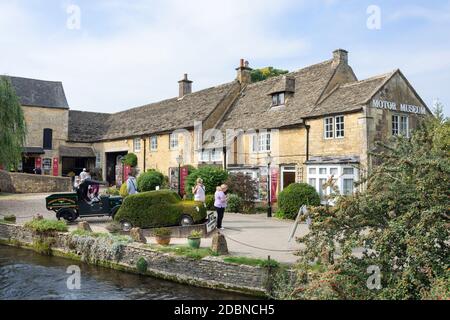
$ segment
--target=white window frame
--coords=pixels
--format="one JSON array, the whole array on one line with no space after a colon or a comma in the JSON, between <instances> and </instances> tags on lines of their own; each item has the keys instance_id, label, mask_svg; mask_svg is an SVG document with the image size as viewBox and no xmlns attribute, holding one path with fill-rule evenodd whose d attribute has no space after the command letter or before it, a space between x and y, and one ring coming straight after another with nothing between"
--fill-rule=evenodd
<instances>
[{"instance_id":1,"label":"white window frame","mask_svg":"<svg viewBox=\"0 0 450 320\"><path fill-rule=\"evenodd\" d=\"M353 166L349 165L333 164L329 164L325 165L307 165L307 181L310 186L313 178L315 185L313 185L319 195L321 192L319 188L320 179L325 179L327 182L331 176L331 169L337 169L337 174L334 174L333 177L336 181L336 185L338 188L340 193L344 195L344 179L352 179L354 184L358 181L359 173L358 169ZM331 192L331 188L329 187L323 192L324 196L328 196ZM348 174L344 173L345 169L353 169L353 174ZM326 169L326 174L321 174L320 169ZM321 199L321 204L326 204L326 200ZM356 190L353 184L353 192L357 191ZM315 170L315 173L311 173L311 169Z\"/></svg>"},{"instance_id":2,"label":"white window frame","mask_svg":"<svg viewBox=\"0 0 450 320\"><path fill-rule=\"evenodd\" d=\"M408 138L409 138L409 116L405 115L401 115L399 119L399 133L404 136ZM406 121L404 124L403 120L407 120Z\"/></svg>"},{"instance_id":3,"label":"white window frame","mask_svg":"<svg viewBox=\"0 0 450 320\"><path fill-rule=\"evenodd\" d=\"M400 116L395 114L393 114L391 120L392 118L391 122L392 130L392 135L395 136L399 135L400 131Z\"/></svg>"},{"instance_id":4,"label":"white window frame","mask_svg":"<svg viewBox=\"0 0 450 320\"><path fill-rule=\"evenodd\" d=\"M210 151L210 160L213 162L219 162L223 160L222 157L222 151L219 149L213 149L211 150Z\"/></svg>"},{"instance_id":5,"label":"white window frame","mask_svg":"<svg viewBox=\"0 0 450 320\"><path fill-rule=\"evenodd\" d=\"M285 92L277 92L279 93L274 93L272 96L272 107L277 107L284 106L285 104L285 100L286 96Z\"/></svg>"},{"instance_id":6,"label":"white window frame","mask_svg":"<svg viewBox=\"0 0 450 320\"><path fill-rule=\"evenodd\" d=\"M177 133L171 133L169 136L169 149L172 150L177 150L179 146L179 137Z\"/></svg>"},{"instance_id":7,"label":"white window frame","mask_svg":"<svg viewBox=\"0 0 450 320\"><path fill-rule=\"evenodd\" d=\"M157 151L158 147L158 136L155 135L150 137L150 151Z\"/></svg>"},{"instance_id":8,"label":"white window frame","mask_svg":"<svg viewBox=\"0 0 450 320\"><path fill-rule=\"evenodd\" d=\"M265 132L261 132L258 134L254 134L252 135L251 146L253 153L264 153L269 152L271 151L271 147L272 139L271 132L267 131L263 131Z\"/></svg>"},{"instance_id":9,"label":"white window frame","mask_svg":"<svg viewBox=\"0 0 450 320\"><path fill-rule=\"evenodd\" d=\"M330 139L334 139L334 118L332 117L326 117L324 120L324 138L328 140Z\"/></svg>"},{"instance_id":10,"label":"white window frame","mask_svg":"<svg viewBox=\"0 0 450 320\"><path fill-rule=\"evenodd\" d=\"M338 139L343 139L345 136L345 118L342 114L341 116L336 116L334 120L335 126L335 138ZM337 122L339 121L337 120L343 120L341 121Z\"/></svg>"},{"instance_id":11,"label":"white window frame","mask_svg":"<svg viewBox=\"0 0 450 320\"><path fill-rule=\"evenodd\" d=\"M135 153L137 153L141 151L141 139L139 138L134 138L133 141L133 149Z\"/></svg>"}]
</instances>

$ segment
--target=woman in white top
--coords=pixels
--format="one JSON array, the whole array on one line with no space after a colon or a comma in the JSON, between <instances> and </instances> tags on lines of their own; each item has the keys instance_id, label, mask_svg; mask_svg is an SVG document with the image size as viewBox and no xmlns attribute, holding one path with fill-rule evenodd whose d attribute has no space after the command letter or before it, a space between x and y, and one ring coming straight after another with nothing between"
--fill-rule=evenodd
<instances>
[{"instance_id":1,"label":"woman in white top","mask_svg":"<svg viewBox=\"0 0 450 320\"><path fill-rule=\"evenodd\" d=\"M138 192L136 176L137 174L136 170L133 168L129 174L129 176L126 183L127 183L127 191L129 195L137 194Z\"/></svg>"},{"instance_id":2,"label":"woman in white top","mask_svg":"<svg viewBox=\"0 0 450 320\"><path fill-rule=\"evenodd\" d=\"M197 201L201 202L205 202L206 198L205 196L206 192L205 187L203 184L203 180L200 178L198 178L196 182L196 186L192 188L192 191L194 195L194 200Z\"/></svg>"}]
</instances>

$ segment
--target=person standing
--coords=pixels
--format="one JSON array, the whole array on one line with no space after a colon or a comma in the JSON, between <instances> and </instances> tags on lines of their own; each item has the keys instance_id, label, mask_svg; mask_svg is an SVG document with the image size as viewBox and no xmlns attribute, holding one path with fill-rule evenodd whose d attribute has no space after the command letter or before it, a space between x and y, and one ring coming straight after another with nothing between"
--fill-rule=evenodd
<instances>
[{"instance_id":1,"label":"person standing","mask_svg":"<svg viewBox=\"0 0 450 320\"><path fill-rule=\"evenodd\" d=\"M221 230L224 230L222 223L224 217L225 209L227 205L227 198L225 194L227 190L227 185L223 185L216 188L215 199L214 205L216 209L218 217L217 218L217 228Z\"/></svg>"},{"instance_id":2,"label":"person standing","mask_svg":"<svg viewBox=\"0 0 450 320\"><path fill-rule=\"evenodd\" d=\"M198 178L196 182L196 186L192 188L192 191L194 195L194 200L197 201L202 202L204 203L206 199L206 192L205 187L201 178Z\"/></svg>"},{"instance_id":3,"label":"person standing","mask_svg":"<svg viewBox=\"0 0 450 320\"><path fill-rule=\"evenodd\" d=\"M130 172L126 184L127 182L127 191L129 195L137 194L138 193L136 175L136 169L133 168Z\"/></svg>"},{"instance_id":4,"label":"person standing","mask_svg":"<svg viewBox=\"0 0 450 320\"><path fill-rule=\"evenodd\" d=\"M86 181L87 172L86 168L83 168L83 169L79 176L80 180L80 183L84 182L85 179Z\"/></svg>"}]
</instances>

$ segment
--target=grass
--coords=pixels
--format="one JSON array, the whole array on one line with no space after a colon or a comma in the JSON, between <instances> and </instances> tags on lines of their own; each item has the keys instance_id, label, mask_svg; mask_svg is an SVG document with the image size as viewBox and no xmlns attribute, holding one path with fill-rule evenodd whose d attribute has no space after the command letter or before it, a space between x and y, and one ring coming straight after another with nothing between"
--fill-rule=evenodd
<instances>
[{"instance_id":1,"label":"grass","mask_svg":"<svg viewBox=\"0 0 450 320\"><path fill-rule=\"evenodd\" d=\"M185 256L192 259L199 260L200 260L208 256L218 256L211 249L207 248L200 248L198 249L192 248L188 246L163 246L151 245L147 245L147 248L148 247L159 252L168 253L173 253L180 256Z\"/></svg>"},{"instance_id":2,"label":"grass","mask_svg":"<svg viewBox=\"0 0 450 320\"><path fill-rule=\"evenodd\" d=\"M35 219L35 220L30 221L25 224L25 228L41 233L52 232L66 232L69 230L65 221L49 220L44 219L40 220Z\"/></svg>"},{"instance_id":3,"label":"grass","mask_svg":"<svg viewBox=\"0 0 450 320\"><path fill-rule=\"evenodd\" d=\"M275 268L280 266L280 264L275 260L266 260L253 258L243 257L225 257L227 258L223 258L224 262L250 266L267 267L273 267Z\"/></svg>"}]
</instances>

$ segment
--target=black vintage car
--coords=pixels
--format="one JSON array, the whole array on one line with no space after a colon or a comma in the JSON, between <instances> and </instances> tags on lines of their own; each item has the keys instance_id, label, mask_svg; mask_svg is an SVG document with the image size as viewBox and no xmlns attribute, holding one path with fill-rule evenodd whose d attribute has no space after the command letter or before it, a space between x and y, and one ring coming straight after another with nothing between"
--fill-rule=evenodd
<instances>
[{"instance_id":1,"label":"black vintage car","mask_svg":"<svg viewBox=\"0 0 450 320\"><path fill-rule=\"evenodd\" d=\"M62 193L50 195L46 199L46 206L48 210L55 211L58 221L62 218L70 222L74 221L81 217L95 217L110 216L113 218L122 204L123 200L121 196L115 196L99 195L99 185L104 184L102 182L90 180L86 180L72 193Z\"/></svg>"}]
</instances>

